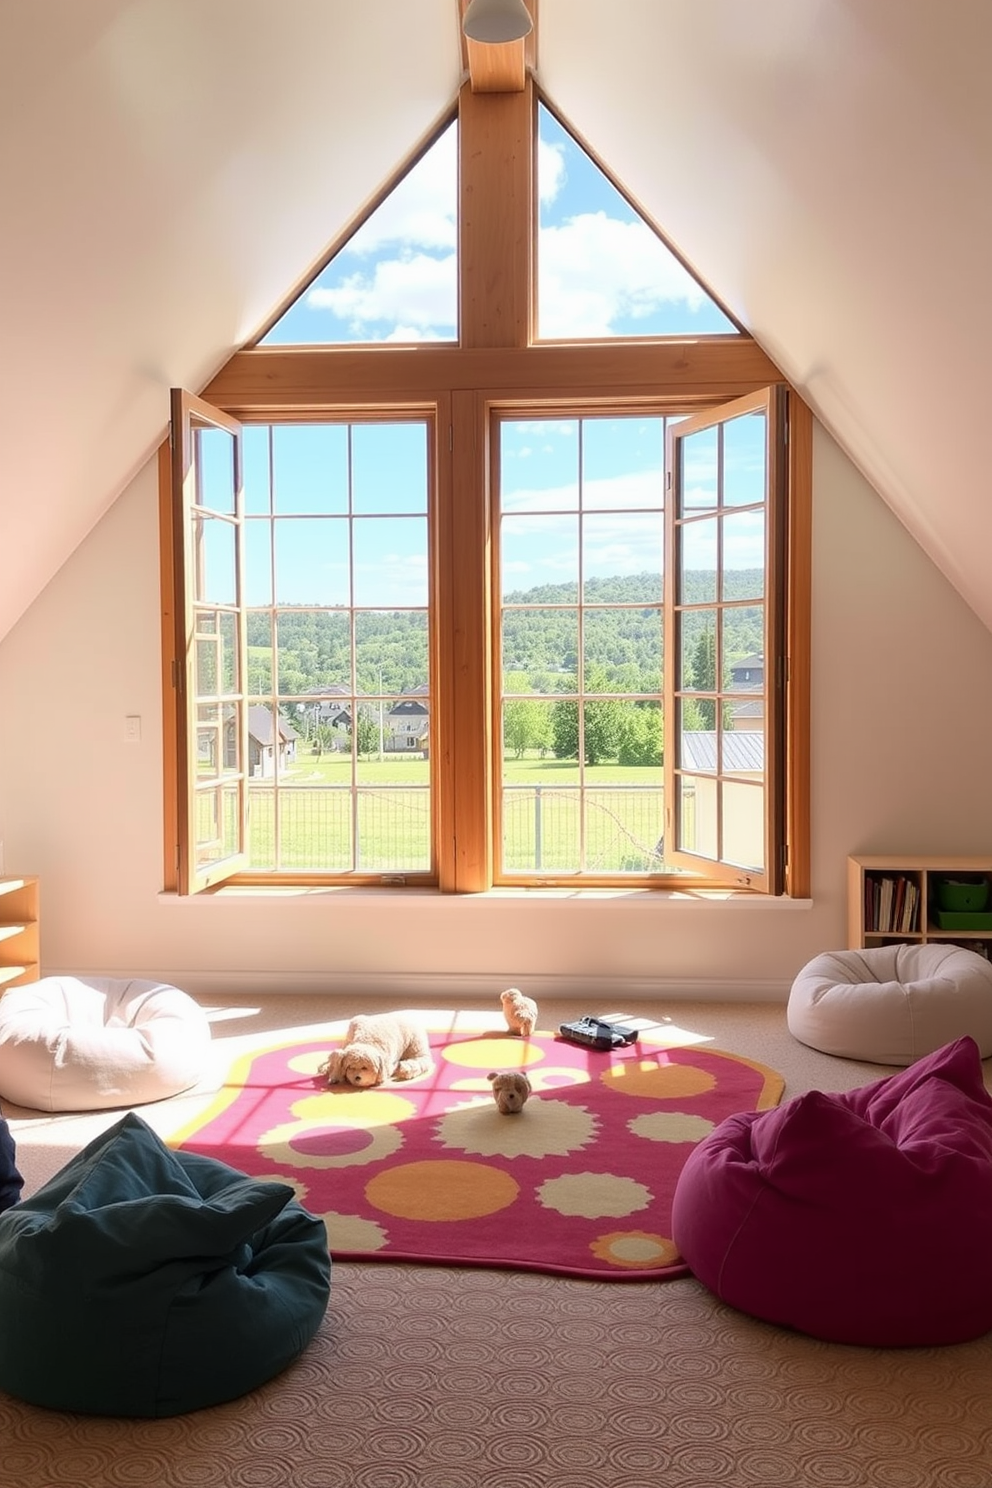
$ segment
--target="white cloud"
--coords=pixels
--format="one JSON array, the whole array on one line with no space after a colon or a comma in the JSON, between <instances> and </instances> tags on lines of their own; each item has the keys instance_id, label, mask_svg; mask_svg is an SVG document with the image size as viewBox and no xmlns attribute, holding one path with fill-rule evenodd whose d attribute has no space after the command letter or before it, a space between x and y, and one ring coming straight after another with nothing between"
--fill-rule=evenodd
<instances>
[{"instance_id":1,"label":"white cloud","mask_svg":"<svg viewBox=\"0 0 992 1488\"><path fill-rule=\"evenodd\" d=\"M583 506L586 511L608 511L626 508L638 509L663 507L663 487L660 469L627 473L612 477L586 481ZM576 508L578 496L577 486L570 481L554 485L522 487L502 494L502 508L505 513L553 511ZM629 519L633 522L644 522L644 518L634 515ZM561 521L555 515L547 520Z\"/></svg>"},{"instance_id":2,"label":"white cloud","mask_svg":"<svg viewBox=\"0 0 992 1488\"><path fill-rule=\"evenodd\" d=\"M565 183L567 176L565 164L565 151L563 145L550 143L539 138L538 150L537 177L540 203L547 205L554 201Z\"/></svg>"},{"instance_id":3,"label":"white cloud","mask_svg":"<svg viewBox=\"0 0 992 1488\"><path fill-rule=\"evenodd\" d=\"M451 126L371 215L349 242L342 252L369 255L392 243L429 249L454 250L457 240L457 130Z\"/></svg>"},{"instance_id":4,"label":"white cloud","mask_svg":"<svg viewBox=\"0 0 992 1488\"><path fill-rule=\"evenodd\" d=\"M577 426L575 421L565 421L554 423L548 420L521 420L505 423L505 428L515 434L529 434L533 433L547 435L553 433L566 437L575 435ZM545 445L544 449L552 449L551 445Z\"/></svg>"},{"instance_id":5,"label":"white cloud","mask_svg":"<svg viewBox=\"0 0 992 1488\"><path fill-rule=\"evenodd\" d=\"M647 318L666 303L679 302L695 310L707 301L702 289L654 234L642 221L623 222L600 212L576 215L561 226L541 229L538 248L540 329L542 337L609 336L617 333L617 321L622 317Z\"/></svg>"},{"instance_id":6,"label":"white cloud","mask_svg":"<svg viewBox=\"0 0 992 1488\"><path fill-rule=\"evenodd\" d=\"M406 606L421 606L427 603L427 560L425 554L385 551L372 563L360 562L355 565L356 602L363 604L391 608Z\"/></svg>"},{"instance_id":7,"label":"white cloud","mask_svg":"<svg viewBox=\"0 0 992 1488\"><path fill-rule=\"evenodd\" d=\"M354 334L365 334L369 326L385 321L395 326L389 339L399 339L399 327L404 326L414 332L414 340L441 329L453 335L456 322L457 286L455 254L436 259L423 253L384 260L374 265L370 273L352 273L339 286L313 288L307 298L308 308L328 309L350 325Z\"/></svg>"}]
</instances>

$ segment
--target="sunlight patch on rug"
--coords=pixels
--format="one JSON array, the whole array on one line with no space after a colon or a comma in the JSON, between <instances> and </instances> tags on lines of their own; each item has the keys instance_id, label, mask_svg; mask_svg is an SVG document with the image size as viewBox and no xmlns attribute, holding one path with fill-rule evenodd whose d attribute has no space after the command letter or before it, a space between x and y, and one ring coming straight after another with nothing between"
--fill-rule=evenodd
<instances>
[{"instance_id":1,"label":"sunlight patch on rug","mask_svg":"<svg viewBox=\"0 0 992 1488\"><path fill-rule=\"evenodd\" d=\"M362 1090L323 1086L317 1069L344 1032L263 1046L239 1057L211 1107L171 1140L171 1145L217 1158L252 1176L289 1182L304 1206L325 1220L331 1254L338 1258L491 1266L621 1280L673 1278L687 1273L669 1233L674 1187L690 1150L729 1114L777 1105L785 1086L781 1076L759 1063L708 1048L673 1046L652 1029L633 1045L605 1053L577 1047L543 1031L521 1040L494 1024L492 1031L457 1032L458 1013L428 1019L435 1069L418 1080ZM521 1113L499 1114L486 1075L492 1070L523 1070L534 1091Z\"/></svg>"}]
</instances>

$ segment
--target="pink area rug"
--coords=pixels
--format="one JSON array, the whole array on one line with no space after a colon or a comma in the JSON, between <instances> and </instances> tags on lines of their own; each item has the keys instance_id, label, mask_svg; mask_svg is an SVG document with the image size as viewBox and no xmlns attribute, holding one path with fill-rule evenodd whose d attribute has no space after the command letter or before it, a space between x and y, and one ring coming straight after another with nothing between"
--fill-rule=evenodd
<instances>
[{"instance_id":1,"label":"pink area rug","mask_svg":"<svg viewBox=\"0 0 992 1488\"><path fill-rule=\"evenodd\" d=\"M332 1256L339 1258L488 1266L618 1280L671 1279L688 1271L670 1237L672 1197L680 1171L692 1147L731 1113L775 1106L785 1089L781 1076L760 1064L704 1046L670 1047L659 1030L620 1050L599 1052L576 1047L545 1031L521 1040L494 1023L492 1030L458 1031L468 1015L449 1013L428 1018L435 1069L419 1080L367 1089L325 1088L316 1071L330 1049L341 1042L344 1028L259 1048L237 1060L217 1098L201 1117L170 1140L174 1147L215 1157L251 1175L289 1182L306 1208L325 1219ZM494 1106L488 1072L525 1069L534 1091L521 1113L502 1116Z\"/></svg>"}]
</instances>

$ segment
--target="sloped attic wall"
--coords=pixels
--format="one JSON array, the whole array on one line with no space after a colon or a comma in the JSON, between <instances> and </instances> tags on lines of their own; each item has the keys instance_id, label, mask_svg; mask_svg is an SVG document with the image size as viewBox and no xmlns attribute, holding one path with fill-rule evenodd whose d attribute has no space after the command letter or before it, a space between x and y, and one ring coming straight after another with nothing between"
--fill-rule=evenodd
<instances>
[{"instance_id":1,"label":"sloped attic wall","mask_svg":"<svg viewBox=\"0 0 992 1488\"><path fill-rule=\"evenodd\" d=\"M0 196L5 204L0 280L0 552L8 556L0 592L0 637L19 617L153 451L165 428L169 385L198 389L261 324L456 97L460 71L456 0L210 0L37 0L0 7ZM786 373L987 625L992 626L992 588L986 578L992 535L984 430L992 308L986 269L992 258L992 121L987 80L992 28L989 0L695 0L539 0L538 77L546 92Z\"/></svg>"},{"instance_id":2,"label":"sloped attic wall","mask_svg":"<svg viewBox=\"0 0 992 1488\"><path fill-rule=\"evenodd\" d=\"M665 0L623 0L605 12L600 0L541 0L540 71L541 84L777 364L987 626L992 627L988 555L992 550L992 517L984 433L990 381L987 352L992 333L988 269L992 252L992 111L987 75L992 51L992 5L979 0L779 0Z\"/></svg>"}]
</instances>

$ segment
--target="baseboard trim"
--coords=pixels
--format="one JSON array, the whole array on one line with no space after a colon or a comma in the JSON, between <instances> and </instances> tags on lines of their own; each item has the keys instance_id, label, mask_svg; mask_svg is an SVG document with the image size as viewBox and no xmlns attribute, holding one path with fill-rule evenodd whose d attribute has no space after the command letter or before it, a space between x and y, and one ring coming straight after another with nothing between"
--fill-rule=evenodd
<instances>
[{"instance_id":1,"label":"baseboard trim","mask_svg":"<svg viewBox=\"0 0 992 1488\"><path fill-rule=\"evenodd\" d=\"M104 966L92 971L45 969L45 975L147 977L177 985L199 999L269 997L284 995L323 995L349 998L359 1010L363 999L388 999L397 1006L478 1005L498 1002L500 991L513 984L540 1002L541 998L573 1001L582 1006L599 1009L603 1003L642 1002L787 1003L791 984L766 980L565 975L508 973L504 975L419 973L399 975L244 970L215 972L170 969L114 971Z\"/></svg>"}]
</instances>

